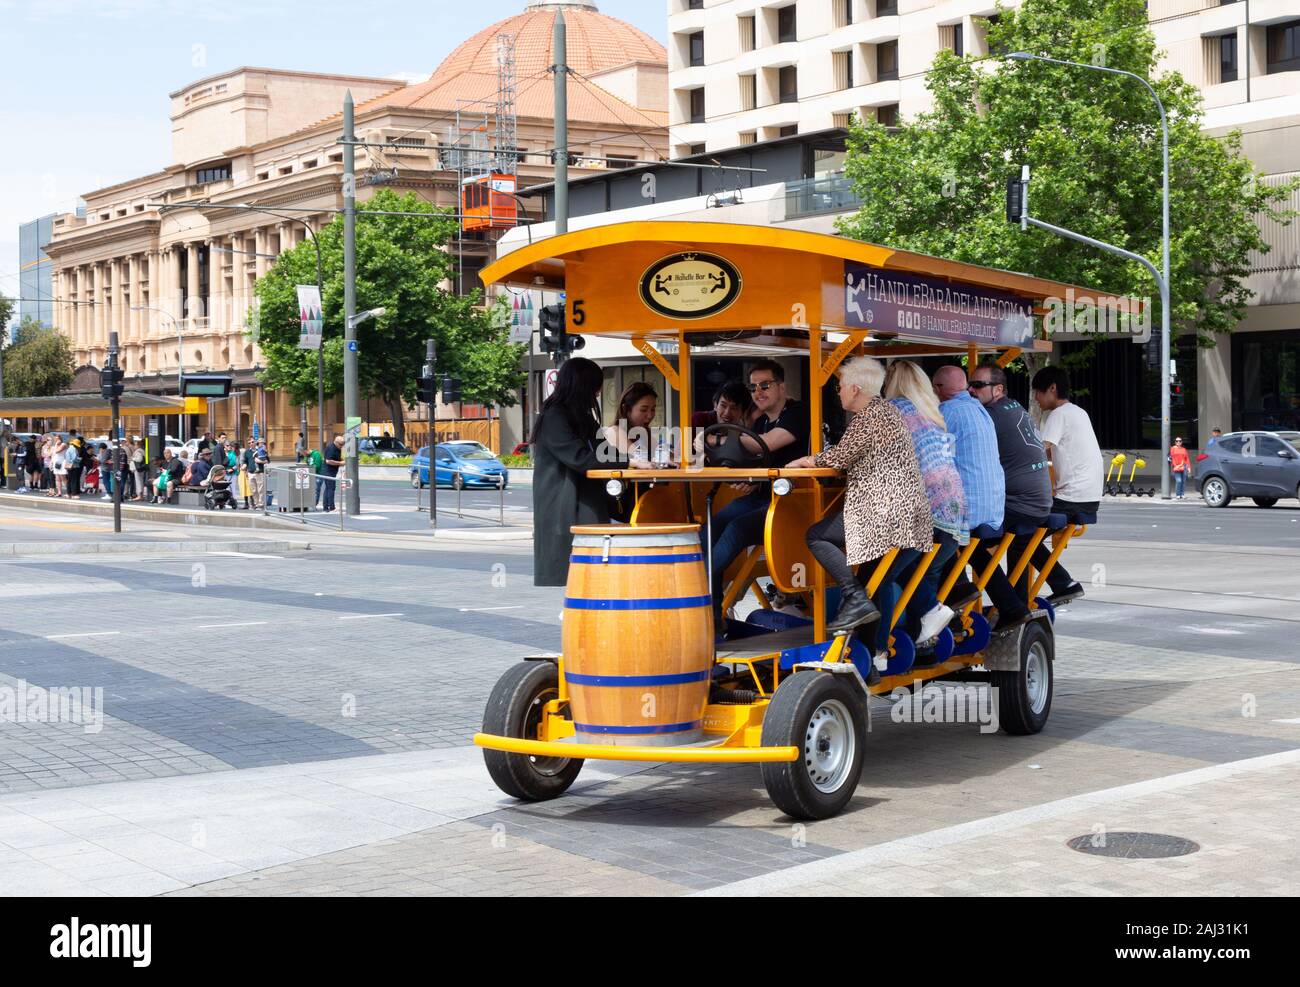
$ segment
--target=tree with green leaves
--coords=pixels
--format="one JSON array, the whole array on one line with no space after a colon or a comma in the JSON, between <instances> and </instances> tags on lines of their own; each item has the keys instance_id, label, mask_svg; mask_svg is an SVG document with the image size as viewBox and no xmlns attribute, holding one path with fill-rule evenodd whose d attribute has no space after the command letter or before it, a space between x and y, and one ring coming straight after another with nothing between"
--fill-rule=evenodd
<instances>
[{"instance_id":1,"label":"tree with green leaves","mask_svg":"<svg viewBox=\"0 0 1300 987\"><path fill-rule=\"evenodd\" d=\"M14 344L5 347L3 358L3 381L5 397L42 397L55 395L72 385L74 373L73 355L68 337L57 331L43 327L37 320L26 318L20 323Z\"/></svg>"},{"instance_id":2,"label":"tree with green leaves","mask_svg":"<svg viewBox=\"0 0 1300 987\"><path fill-rule=\"evenodd\" d=\"M935 107L891 133L875 122L853 123L845 171L864 204L858 213L840 221L841 233L876 243L1101 289L1112 294L1153 298L1152 325L1160 326L1159 291L1142 265L1034 228L1025 231L1005 221L1005 180L1019 175L1022 163L1031 166L1031 209L1036 217L1145 256L1160 268L1162 183L1161 134L1157 106L1140 82L1111 74L1041 62L962 58L941 50L926 76ZM1141 0L1027 0L1019 9L1000 9L988 37L991 52L1024 52L1129 71L1150 81L1167 109L1170 133L1171 323L1174 333L1193 333L1204 346L1239 323L1252 296L1246 285L1250 250L1268 250L1256 222L1261 215L1286 223L1292 215L1278 205L1289 195L1290 186L1264 186L1242 152L1239 132L1217 139L1203 133L1200 94L1175 71L1156 75L1157 51Z\"/></svg>"},{"instance_id":3,"label":"tree with green leaves","mask_svg":"<svg viewBox=\"0 0 1300 987\"><path fill-rule=\"evenodd\" d=\"M456 234L456 218L411 194L382 189L357 209L356 311L384 307L385 314L357 326L360 396L382 400L390 410L398 438L404 438L404 406L414 405L427 339L437 340L439 372L460 377L464 400L507 406L515 404L524 376L518 369L523 347L508 342L508 321L499 301L484 307L480 290L460 297L442 286L455 277L456 260L446 247ZM257 308L251 321L253 335L268 363L263 378L268 387L287 392L294 403L315 403L317 396L316 352L298 348L300 324L296 285L316 283L316 251L309 238L281 256L256 286ZM322 255L325 376L326 397L343 392L343 221L340 217L316 234ZM366 216L375 211L418 213L422 216Z\"/></svg>"},{"instance_id":4,"label":"tree with green leaves","mask_svg":"<svg viewBox=\"0 0 1300 987\"><path fill-rule=\"evenodd\" d=\"M0 294L0 332L5 332L9 326L9 322L12 316L14 305L14 300ZM3 342L8 343L6 331L6 338Z\"/></svg>"}]
</instances>

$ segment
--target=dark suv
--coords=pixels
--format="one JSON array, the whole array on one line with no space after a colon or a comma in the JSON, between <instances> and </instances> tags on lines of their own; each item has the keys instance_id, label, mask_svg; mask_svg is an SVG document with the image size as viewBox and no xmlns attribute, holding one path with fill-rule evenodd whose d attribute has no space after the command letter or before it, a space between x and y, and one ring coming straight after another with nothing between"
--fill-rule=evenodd
<instances>
[{"instance_id":1,"label":"dark suv","mask_svg":"<svg viewBox=\"0 0 1300 987\"><path fill-rule=\"evenodd\" d=\"M1280 498L1300 497L1300 453L1297 449L1300 433L1251 431L1228 433L1196 457L1196 482L1206 505L1217 508L1227 506L1235 497L1250 496L1258 507L1273 507Z\"/></svg>"}]
</instances>

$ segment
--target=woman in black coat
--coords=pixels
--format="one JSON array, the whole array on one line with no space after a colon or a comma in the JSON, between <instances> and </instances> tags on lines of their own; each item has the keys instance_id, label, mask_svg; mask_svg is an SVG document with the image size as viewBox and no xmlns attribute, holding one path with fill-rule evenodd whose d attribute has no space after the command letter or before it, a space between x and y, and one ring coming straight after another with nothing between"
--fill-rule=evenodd
<instances>
[{"instance_id":1,"label":"woman in black coat","mask_svg":"<svg viewBox=\"0 0 1300 987\"><path fill-rule=\"evenodd\" d=\"M532 436L535 586L565 586L572 545L572 524L604 524L610 521L609 502L604 481L587 478L587 470L612 467L607 457L597 455L601 442L597 415L600 407L603 374L599 366L586 358L570 358L561 366L553 394L545 401Z\"/></svg>"}]
</instances>

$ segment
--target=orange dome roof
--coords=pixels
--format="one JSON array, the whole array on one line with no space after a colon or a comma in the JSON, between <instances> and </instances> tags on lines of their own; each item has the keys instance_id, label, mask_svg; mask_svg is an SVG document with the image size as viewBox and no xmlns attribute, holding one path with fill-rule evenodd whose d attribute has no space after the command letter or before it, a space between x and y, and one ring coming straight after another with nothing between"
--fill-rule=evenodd
<instances>
[{"instance_id":1,"label":"orange dome roof","mask_svg":"<svg viewBox=\"0 0 1300 987\"><path fill-rule=\"evenodd\" d=\"M515 46L516 78L521 83L545 73L553 62L551 48L556 8L563 9L566 27L567 61L572 70L586 75L640 60L663 62L667 57L663 46L644 32L616 18L601 14L592 0L533 0L522 13L504 19L480 31L457 47L438 67L429 82L444 83L463 73L497 75L497 37L505 33L514 37Z\"/></svg>"},{"instance_id":2,"label":"orange dome roof","mask_svg":"<svg viewBox=\"0 0 1300 987\"><path fill-rule=\"evenodd\" d=\"M445 112L472 105L480 113L495 100L498 89L498 35L508 34L514 38L517 112L520 117L549 118L554 114L550 68L553 63L551 47L556 8L563 9L566 27L567 62L572 72L568 89L570 120L662 129L667 123L667 114L661 110L638 109L583 77L641 60L667 65L666 49L646 33L620 20L600 13L592 0L533 0L522 12L483 29L457 47L425 82L403 87L377 97L358 107L358 113L381 107L401 107Z\"/></svg>"}]
</instances>

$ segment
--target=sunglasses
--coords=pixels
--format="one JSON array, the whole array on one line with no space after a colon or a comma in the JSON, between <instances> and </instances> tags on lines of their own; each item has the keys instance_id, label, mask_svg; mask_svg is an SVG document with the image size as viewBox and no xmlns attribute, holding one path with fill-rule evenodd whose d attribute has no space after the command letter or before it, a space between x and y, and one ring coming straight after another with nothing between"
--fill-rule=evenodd
<instances>
[{"instance_id":1,"label":"sunglasses","mask_svg":"<svg viewBox=\"0 0 1300 987\"><path fill-rule=\"evenodd\" d=\"M993 386L992 381L972 381L968 383L968 389L979 390Z\"/></svg>"},{"instance_id":2,"label":"sunglasses","mask_svg":"<svg viewBox=\"0 0 1300 987\"><path fill-rule=\"evenodd\" d=\"M746 385L749 392L753 393L759 390L766 392L772 387L776 386L778 382L774 380L766 380L756 383L749 383Z\"/></svg>"}]
</instances>

